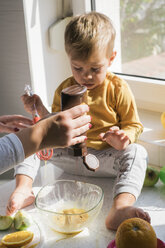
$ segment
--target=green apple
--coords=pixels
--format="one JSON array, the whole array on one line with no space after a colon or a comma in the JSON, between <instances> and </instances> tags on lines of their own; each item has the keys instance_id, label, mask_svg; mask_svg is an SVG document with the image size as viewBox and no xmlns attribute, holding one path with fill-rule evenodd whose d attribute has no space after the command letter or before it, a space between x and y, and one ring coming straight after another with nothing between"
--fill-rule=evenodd
<instances>
[{"instance_id":1,"label":"green apple","mask_svg":"<svg viewBox=\"0 0 165 248\"><path fill-rule=\"evenodd\" d=\"M10 228L13 222L13 218L10 216L0 216L0 230L6 230Z\"/></svg>"},{"instance_id":2,"label":"green apple","mask_svg":"<svg viewBox=\"0 0 165 248\"><path fill-rule=\"evenodd\" d=\"M160 176L160 180L165 184L165 166L163 166L160 171L160 175L158 176Z\"/></svg>"},{"instance_id":3,"label":"green apple","mask_svg":"<svg viewBox=\"0 0 165 248\"><path fill-rule=\"evenodd\" d=\"M30 217L26 212L22 211L19 211L15 214L14 219L14 226L16 230L23 230L27 229L30 225L31 224Z\"/></svg>"},{"instance_id":4,"label":"green apple","mask_svg":"<svg viewBox=\"0 0 165 248\"><path fill-rule=\"evenodd\" d=\"M145 178L143 186L147 186L149 187L153 186L158 182L159 178L159 171L154 168L150 166L148 166L146 172Z\"/></svg>"}]
</instances>

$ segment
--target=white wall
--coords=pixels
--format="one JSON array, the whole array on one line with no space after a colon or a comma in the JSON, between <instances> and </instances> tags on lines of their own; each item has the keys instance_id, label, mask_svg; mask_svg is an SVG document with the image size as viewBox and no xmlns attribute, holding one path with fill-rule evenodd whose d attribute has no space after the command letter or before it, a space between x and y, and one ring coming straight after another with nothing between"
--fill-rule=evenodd
<instances>
[{"instance_id":1,"label":"white wall","mask_svg":"<svg viewBox=\"0 0 165 248\"><path fill-rule=\"evenodd\" d=\"M0 3L0 115L7 114L26 114L23 107L20 97L23 93L25 83L30 82L30 76L28 60L25 29L24 21L23 6L22 0L1 0Z\"/></svg>"}]
</instances>

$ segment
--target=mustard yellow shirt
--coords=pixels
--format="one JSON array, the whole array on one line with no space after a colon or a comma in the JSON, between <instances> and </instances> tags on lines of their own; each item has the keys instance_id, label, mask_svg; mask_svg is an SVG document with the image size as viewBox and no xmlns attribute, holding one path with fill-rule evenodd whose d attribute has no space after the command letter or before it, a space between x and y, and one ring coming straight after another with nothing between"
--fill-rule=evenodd
<instances>
[{"instance_id":1,"label":"mustard yellow shirt","mask_svg":"<svg viewBox=\"0 0 165 248\"><path fill-rule=\"evenodd\" d=\"M100 133L108 131L111 126L117 126L124 131L129 138L132 143L136 141L140 134L144 130L139 118L136 105L134 97L128 85L125 81L114 74L108 72L104 81L102 84L95 88L87 91L87 103L90 109L88 113L92 118L92 127L87 133L88 138L87 141L87 146L93 148L97 150L102 150L108 148L109 144L100 140L99 135ZM55 92L54 98L52 106L52 112L57 112L61 111L61 93L62 89L70 86L76 84L76 83L73 77L69 77L59 86Z\"/></svg>"}]
</instances>

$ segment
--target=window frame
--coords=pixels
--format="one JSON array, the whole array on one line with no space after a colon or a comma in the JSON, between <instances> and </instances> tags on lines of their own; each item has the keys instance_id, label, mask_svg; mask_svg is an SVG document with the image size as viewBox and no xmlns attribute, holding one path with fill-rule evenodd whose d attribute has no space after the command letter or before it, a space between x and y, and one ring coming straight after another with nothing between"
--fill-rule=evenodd
<instances>
[{"instance_id":1,"label":"window frame","mask_svg":"<svg viewBox=\"0 0 165 248\"><path fill-rule=\"evenodd\" d=\"M143 77L139 76L132 76L121 73L116 73L116 75L118 75L127 81L133 93L136 100L137 106L138 108L159 112L164 112L165 110L165 83L163 83L163 80L156 79Z\"/></svg>"}]
</instances>

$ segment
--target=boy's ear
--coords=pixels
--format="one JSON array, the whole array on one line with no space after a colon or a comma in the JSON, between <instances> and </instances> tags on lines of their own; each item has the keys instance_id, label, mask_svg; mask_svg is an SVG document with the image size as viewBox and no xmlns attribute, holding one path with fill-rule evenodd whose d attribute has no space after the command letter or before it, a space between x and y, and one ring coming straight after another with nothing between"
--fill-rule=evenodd
<instances>
[{"instance_id":1,"label":"boy's ear","mask_svg":"<svg viewBox=\"0 0 165 248\"><path fill-rule=\"evenodd\" d=\"M113 51L111 56L109 60L109 67L111 65L116 56L117 52L115 51Z\"/></svg>"}]
</instances>

